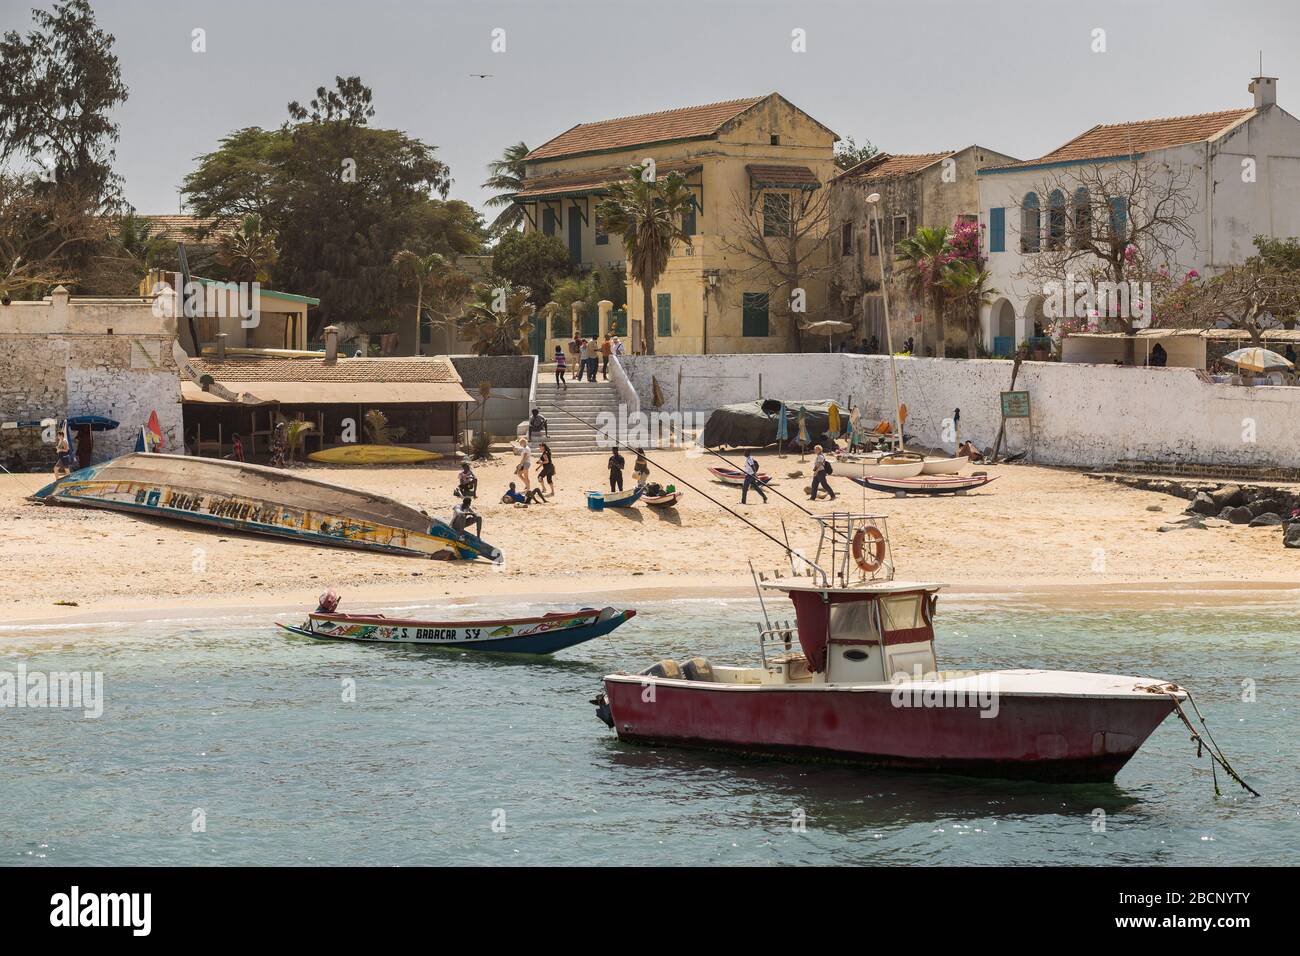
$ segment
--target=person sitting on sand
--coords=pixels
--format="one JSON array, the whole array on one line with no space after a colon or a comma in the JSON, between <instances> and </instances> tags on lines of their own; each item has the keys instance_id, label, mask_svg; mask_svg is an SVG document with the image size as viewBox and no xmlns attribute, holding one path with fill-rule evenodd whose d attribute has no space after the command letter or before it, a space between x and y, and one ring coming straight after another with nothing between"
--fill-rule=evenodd
<instances>
[{"instance_id":1,"label":"person sitting on sand","mask_svg":"<svg viewBox=\"0 0 1300 956\"><path fill-rule=\"evenodd\" d=\"M477 479L469 462L462 462L458 476L457 497L476 497L477 485Z\"/></svg>"},{"instance_id":2,"label":"person sitting on sand","mask_svg":"<svg viewBox=\"0 0 1300 956\"><path fill-rule=\"evenodd\" d=\"M457 533L466 533L470 524L475 524L475 536L482 537L482 517L473 509L471 498L467 496L463 498L461 503L453 508L450 525Z\"/></svg>"},{"instance_id":3,"label":"person sitting on sand","mask_svg":"<svg viewBox=\"0 0 1300 956\"><path fill-rule=\"evenodd\" d=\"M539 488L529 489L526 495L518 491L515 483L511 482L502 499L503 504L527 505L535 502L546 503L546 499Z\"/></svg>"}]
</instances>

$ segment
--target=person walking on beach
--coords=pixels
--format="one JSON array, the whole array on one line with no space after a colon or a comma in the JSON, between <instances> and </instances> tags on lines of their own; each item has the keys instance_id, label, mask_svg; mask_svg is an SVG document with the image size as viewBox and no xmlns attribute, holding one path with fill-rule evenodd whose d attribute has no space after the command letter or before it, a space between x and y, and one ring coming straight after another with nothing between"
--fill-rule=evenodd
<instances>
[{"instance_id":1,"label":"person walking on beach","mask_svg":"<svg viewBox=\"0 0 1300 956\"><path fill-rule=\"evenodd\" d=\"M742 468L744 478L742 489L741 504L747 504L747 494L751 488L757 492L766 504L767 498L758 477L758 464L751 453L747 453Z\"/></svg>"},{"instance_id":2,"label":"person walking on beach","mask_svg":"<svg viewBox=\"0 0 1300 956\"><path fill-rule=\"evenodd\" d=\"M637 456L634 465L633 473L637 485L643 485L648 481L650 469L648 461L645 456L643 448L637 448Z\"/></svg>"},{"instance_id":3,"label":"person walking on beach","mask_svg":"<svg viewBox=\"0 0 1300 956\"><path fill-rule=\"evenodd\" d=\"M516 468L514 473L523 483L526 490L531 490L531 478L530 474L531 464L531 452L526 439L521 439L515 449L520 456L520 461Z\"/></svg>"},{"instance_id":4,"label":"person walking on beach","mask_svg":"<svg viewBox=\"0 0 1300 956\"><path fill-rule=\"evenodd\" d=\"M827 479L832 470L821 445L817 445L813 448L816 454L813 466L813 479L811 490L810 499L814 501L818 500L819 489L824 488L831 500L835 499L836 495L830 487Z\"/></svg>"},{"instance_id":5,"label":"person walking on beach","mask_svg":"<svg viewBox=\"0 0 1300 956\"><path fill-rule=\"evenodd\" d=\"M467 533L467 529L470 524L475 524L475 536L482 538L482 517L472 508L472 500L468 497L464 497L459 505L455 506L452 511L451 527L458 533Z\"/></svg>"},{"instance_id":6,"label":"person walking on beach","mask_svg":"<svg viewBox=\"0 0 1300 956\"><path fill-rule=\"evenodd\" d=\"M548 445L544 442L540 444L538 482L539 489L549 487L550 494L554 495L555 491L553 480L555 473L555 468L553 462L553 454Z\"/></svg>"},{"instance_id":7,"label":"person walking on beach","mask_svg":"<svg viewBox=\"0 0 1300 956\"><path fill-rule=\"evenodd\" d=\"M73 456L65 432L61 432L56 447L56 461L53 472L53 476L56 480L66 476L73 470Z\"/></svg>"},{"instance_id":8,"label":"person walking on beach","mask_svg":"<svg viewBox=\"0 0 1300 956\"><path fill-rule=\"evenodd\" d=\"M623 470L625 466L625 460L616 445L608 460L610 493L623 491Z\"/></svg>"},{"instance_id":9,"label":"person walking on beach","mask_svg":"<svg viewBox=\"0 0 1300 956\"><path fill-rule=\"evenodd\" d=\"M612 344L610 335L607 333L600 347L600 353L603 361L602 374L604 380L608 381L609 377L608 373L610 358L612 351Z\"/></svg>"},{"instance_id":10,"label":"person walking on beach","mask_svg":"<svg viewBox=\"0 0 1300 956\"><path fill-rule=\"evenodd\" d=\"M566 361L562 348L557 345L555 349L554 357L555 367L555 385L567 389L567 383L565 379L566 373Z\"/></svg>"}]
</instances>

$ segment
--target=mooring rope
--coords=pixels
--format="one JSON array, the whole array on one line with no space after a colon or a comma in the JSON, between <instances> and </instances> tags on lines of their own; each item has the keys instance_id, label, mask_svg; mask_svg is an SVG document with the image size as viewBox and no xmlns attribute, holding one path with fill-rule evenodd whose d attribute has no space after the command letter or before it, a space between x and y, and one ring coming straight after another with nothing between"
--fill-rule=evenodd
<instances>
[{"instance_id":1,"label":"mooring rope","mask_svg":"<svg viewBox=\"0 0 1300 956\"><path fill-rule=\"evenodd\" d=\"M1204 717L1190 691L1177 685L1164 684L1151 690L1168 695L1173 703L1175 711L1190 733L1190 738L1197 744L1197 758L1201 757L1203 753L1208 753L1212 761L1211 766L1215 795L1221 796L1215 769L1216 763L1223 768L1228 775L1253 796L1259 797L1260 793L1246 783L1230 764L1212 736ZM1185 693L1204 731L1204 736L1195 728L1181 706L1177 696L1178 691Z\"/></svg>"}]
</instances>

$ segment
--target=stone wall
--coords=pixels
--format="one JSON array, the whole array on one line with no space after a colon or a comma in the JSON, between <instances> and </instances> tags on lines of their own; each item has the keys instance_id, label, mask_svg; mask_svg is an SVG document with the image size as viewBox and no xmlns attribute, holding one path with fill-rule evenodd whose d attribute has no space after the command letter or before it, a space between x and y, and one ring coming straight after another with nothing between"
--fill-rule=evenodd
<instances>
[{"instance_id":1,"label":"stone wall","mask_svg":"<svg viewBox=\"0 0 1300 956\"><path fill-rule=\"evenodd\" d=\"M182 422L178 373L171 352L175 334L170 322L153 317L149 300L77 300L58 295L43 302L21 302L0 308L0 422L98 414L121 422L117 430L95 433L93 461L100 462L133 449L141 426L155 410L163 430L165 451L182 452ZM16 453L27 466L46 466L54 459L54 446L43 441L40 428L0 429L0 463L8 466Z\"/></svg>"},{"instance_id":2,"label":"stone wall","mask_svg":"<svg viewBox=\"0 0 1300 956\"><path fill-rule=\"evenodd\" d=\"M1205 383L1191 369L1024 362L1015 388L1029 391L1032 411L1032 448L1029 421L1009 421L1003 450L1029 450L1033 461L1048 464L1101 468L1123 461L1240 465L1246 467L1300 467L1300 387L1245 387ZM889 417L891 387L888 356L810 353L795 355L628 356L622 360L629 381L648 410L652 376L658 380L666 398L665 409L708 412L720 406L763 398L835 401L862 409L866 421ZM961 437L991 448L1000 425L1000 392L1009 389L1012 362L997 360L899 358L897 364L900 399L910 412L904 430L921 445L953 448L953 433L947 423L960 408Z\"/></svg>"}]
</instances>

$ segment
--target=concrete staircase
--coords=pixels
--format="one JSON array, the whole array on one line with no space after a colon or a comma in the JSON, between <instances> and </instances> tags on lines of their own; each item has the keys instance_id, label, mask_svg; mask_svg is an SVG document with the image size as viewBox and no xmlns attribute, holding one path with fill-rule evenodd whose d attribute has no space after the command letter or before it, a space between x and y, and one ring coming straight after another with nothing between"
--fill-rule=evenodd
<instances>
[{"instance_id":1,"label":"concrete staircase","mask_svg":"<svg viewBox=\"0 0 1300 956\"><path fill-rule=\"evenodd\" d=\"M597 424L597 417L602 411L618 415L619 396L614 385L601 379L598 374L597 383L568 381L568 388L557 388L554 379L554 364L539 365L535 405L548 422L549 438L544 439L556 455L594 453L602 450L597 444L596 432L565 414L565 410L592 424Z\"/></svg>"}]
</instances>

